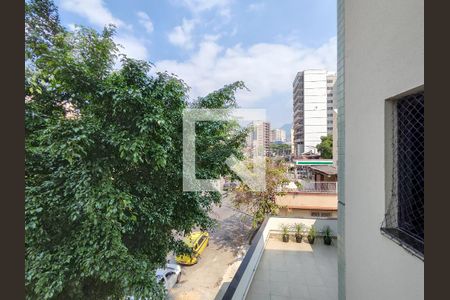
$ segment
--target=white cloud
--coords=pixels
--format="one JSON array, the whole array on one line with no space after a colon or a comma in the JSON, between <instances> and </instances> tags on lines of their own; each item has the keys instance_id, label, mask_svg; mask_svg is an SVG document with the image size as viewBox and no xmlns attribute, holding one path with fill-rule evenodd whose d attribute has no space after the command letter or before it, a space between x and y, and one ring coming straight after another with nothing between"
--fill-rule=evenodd
<instances>
[{"instance_id":1,"label":"white cloud","mask_svg":"<svg viewBox=\"0 0 450 300\"><path fill-rule=\"evenodd\" d=\"M61 8L67 11L69 11L77 14L88 19L88 21L95 25L102 27L109 24L113 24L118 27L122 27L126 28L131 29L131 26L119 19L114 17L112 14L104 4L102 0L61 0Z\"/></svg>"},{"instance_id":2,"label":"white cloud","mask_svg":"<svg viewBox=\"0 0 450 300\"><path fill-rule=\"evenodd\" d=\"M76 24L70 23L66 25L68 26L66 27L70 30L68 31L72 31L72 32L77 30Z\"/></svg>"},{"instance_id":3,"label":"white cloud","mask_svg":"<svg viewBox=\"0 0 450 300\"><path fill-rule=\"evenodd\" d=\"M332 71L336 71L336 38L331 39L318 48L308 48L298 45L261 43L245 48L238 44L230 48L224 48L218 44L216 40L209 37L200 43L198 51L185 61L165 60L156 63L157 70L175 73L192 88L191 97L203 96L232 82L242 79L251 92L243 91L238 94L240 103L256 102L279 93L291 92L293 81L297 72L308 68L322 68Z\"/></svg>"},{"instance_id":4,"label":"white cloud","mask_svg":"<svg viewBox=\"0 0 450 300\"><path fill-rule=\"evenodd\" d=\"M248 6L248 10L251 11L255 12L256 11L260 11L264 9L265 7L265 3L261 2L259 3L252 3Z\"/></svg>"},{"instance_id":5,"label":"white cloud","mask_svg":"<svg viewBox=\"0 0 450 300\"><path fill-rule=\"evenodd\" d=\"M136 12L139 19L139 23L145 28L148 33L149 33L153 32L154 28L153 24L150 18L145 12L142 11Z\"/></svg>"},{"instance_id":6,"label":"white cloud","mask_svg":"<svg viewBox=\"0 0 450 300\"><path fill-rule=\"evenodd\" d=\"M183 5L193 12L194 13L200 13L204 11L210 10L214 8L225 9L230 5L231 1L232 0L178 0L177 2L181 3Z\"/></svg>"},{"instance_id":7,"label":"white cloud","mask_svg":"<svg viewBox=\"0 0 450 300\"><path fill-rule=\"evenodd\" d=\"M148 53L147 49L144 44L144 41L140 40L133 36L129 35L119 35L115 37L114 36L114 41L122 46L121 48L120 46L120 52L126 54L128 57L137 59L146 60L148 59Z\"/></svg>"},{"instance_id":8,"label":"white cloud","mask_svg":"<svg viewBox=\"0 0 450 300\"><path fill-rule=\"evenodd\" d=\"M189 49L193 48L192 33L193 30L197 22L197 20L193 19L189 20L185 19L183 19L182 24L178 26L177 26L169 33L168 38L171 43L177 46L179 46L183 48Z\"/></svg>"}]
</instances>

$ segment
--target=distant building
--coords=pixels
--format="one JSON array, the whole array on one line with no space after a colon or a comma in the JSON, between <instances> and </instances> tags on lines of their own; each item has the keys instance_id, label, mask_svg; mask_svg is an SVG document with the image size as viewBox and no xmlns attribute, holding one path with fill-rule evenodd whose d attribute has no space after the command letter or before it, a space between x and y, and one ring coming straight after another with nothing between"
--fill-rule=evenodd
<instances>
[{"instance_id":1,"label":"distant building","mask_svg":"<svg viewBox=\"0 0 450 300\"><path fill-rule=\"evenodd\" d=\"M328 74L327 77L327 134L332 135L333 133L333 128L336 127L334 122L333 115L333 110L335 107L335 92L336 74Z\"/></svg>"},{"instance_id":2,"label":"distant building","mask_svg":"<svg viewBox=\"0 0 450 300\"><path fill-rule=\"evenodd\" d=\"M295 150L294 135L294 130L295 129L291 128L290 133L291 139L290 137L291 149L291 155L294 156L295 154Z\"/></svg>"},{"instance_id":3,"label":"distant building","mask_svg":"<svg viewBox=\"0 0 450 300\"><path fill-rule=\"evenodd\" d=\"M275 129L271 130L271 141L272 143L277 142L286 142L286 132L282 129Z\"/></svg>"},{"instance_id":4,"label":"distant building","mask_svg":"<svg viewBox=\"0 0 450 300\"><path fill-rule=\"evenodd\" d=\"M286 192L285 194L276 196L275 200L276 204L280 206L278 216L305 218L337 218L338 214L337 209L337 193L327 193L310 191L308 192Z\"/></svg>"},{"instance_id":5,"label":"distant building","mask_svg":"<svg viewBox=\"0 0 450 300\"><path fill-rule=\"evenodd\" d=\"M328 124L331 119L330 129L332 133L332 111L328 112L328 100L332 108L334 93L334 84L336 80L336 75L328 73L326 70L305 70L297 74L293 84L293 119L295 155L298 156L305 152L310 152L317 153L316 147L321 141L320 137L328 135Z\"/></svg>"},{"instance_id":6,"label":"distant building","mask_svg":"<svg viewBox=\"0 0 450 300\"><path fill-rule=\"evenodd\" d=\"M258 153L258 155L268 155L270 148L270 133L271 135L270 127L270 123L262 121L255 121L248 125L254 127L254 130L252 130L247 138L247 150Z\"/></svg>"}]
</instances>

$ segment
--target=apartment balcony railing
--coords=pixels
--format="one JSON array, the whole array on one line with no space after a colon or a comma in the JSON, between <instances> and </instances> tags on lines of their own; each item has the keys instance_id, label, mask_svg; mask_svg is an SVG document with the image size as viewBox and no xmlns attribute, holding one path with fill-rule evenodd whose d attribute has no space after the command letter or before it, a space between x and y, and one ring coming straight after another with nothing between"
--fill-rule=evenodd
<instances>
[{"instance_id":1,"label":"apartment balcony railing","mask_svg":"<svg viewBox=\"0 0 450 300\"><path fill-rule=\"evenodd\" d=\"M307 182L303 181L302 180L301 185L298 189L298 191L302 192L323 193L337 193L337 182Z\"/></svg>"}]
</instances>

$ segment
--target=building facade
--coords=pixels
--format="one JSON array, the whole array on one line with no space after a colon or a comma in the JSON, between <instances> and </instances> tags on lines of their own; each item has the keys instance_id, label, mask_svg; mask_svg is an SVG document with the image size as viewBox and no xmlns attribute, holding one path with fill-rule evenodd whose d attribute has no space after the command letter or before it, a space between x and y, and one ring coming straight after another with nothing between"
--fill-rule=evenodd
<instances>
[{"instance_id":1,"label":"building facade","mask_svg":"<svg viewBox=\"0 0 450 300\"><path fill-rule=\"evenodd\" d=\"M271 142L281 142L285 143L286 141L286 132L282 129L275 129L271 130Z\"/></svg>"},{"instance_id":2,"label":"building facade","mask_svg":"<svg viewBox=\"0 0 450 300\"><path fill-rule=\"evenodd\" d=\"M270 123L262 121L255 121L249 124L255 130L251 131L247 139L247 149L252 152L257 151L258 155L267 155L270 151L271 134Z\"/></svg>"},{"instance_id":3,"label":"building facade","mask_svg":"<svg viewBox=\"0 0 450 300\"><path fill-rule=\"evenodd\" d=\"M328 74L326 70L305 70L298 73L293 83L293 122L295 155L299 156L303 153L308 152L317 153L316 147L321 141L320 137L328 135L328 120L332 120L332 110L328 115L328 98L334 97L333 88L336 76L331 74Z\"/></svg>"},{"instance_id":4,"label":"building facade","mask_svg":"<svg viewBox=\"0 0 450 300\"><path fill-rule=\"evenodd\" d=\"M335 100L334 102L335 96L335 92L336 74L331 73L327 75L327 134L332 135L333 133L334 123L333 114L333 110L335 107Z\"/></svg>"},{"instance_id":5,"label":"building facade","mask_svg":"<svg viewBox=\"0 0 450 300\"><path fill-rule=\"evenodd\" d=\"M338 76L337 89L338 99L338 169L339 177L338 200L338 250L339 300L380 299L413 300L424 299L423 222L423 123L424 83L424 0L386 0L374 1L338 0Z\"/></svg>"}]
</instances>

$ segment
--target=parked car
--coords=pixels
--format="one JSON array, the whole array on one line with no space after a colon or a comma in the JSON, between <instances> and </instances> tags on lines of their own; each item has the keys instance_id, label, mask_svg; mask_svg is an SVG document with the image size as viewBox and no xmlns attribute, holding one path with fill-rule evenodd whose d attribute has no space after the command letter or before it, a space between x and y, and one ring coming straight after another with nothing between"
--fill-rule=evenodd
<instances>
[{"instance_id":1,"label":"parked car","mask_svg":"<svg viewBox=\"0 0 450 300\"><path fill-rule=\"evenodd\" d=\"M156 277L158 282L163 282L164 287L168 290L172 288L176 283L178 283L181 277L181 268L182 267L177 264L172 264L168 263L164 269L161 268L156 270Z\"/></svg>"},{"instance_id":2,"label":"parked car","mask_svg":"<svg viewBox=\"0 0 450 300\"><path fill-rule=\"evenodd\" d=\"M201 254L209 244L209 233L207 232L197 231L199 232L194 232L187 236L184 241L187 246L192 250L192 254L180 254L176 256L176 262L180 264L187 265L192 265L197 263L198 259Z\"/></svg>"},{"instance_id":3,"label":"parked car","mask_svg":"<svg viewBox=\"0 0 450 300\"><path fill-rule=\"evenodd\" d=\"M161 282L167 291L173 287L176 283L178 283L181 277L181 268L182 267L177 264L175 264L167 263L165 267L166 268L160 268L156 270L156 279L158 283ZM128 300L135 300L135 296L126 296L125 299ZM136 300L145 300L140 298Z\"/></svg>"}]
</instances>

